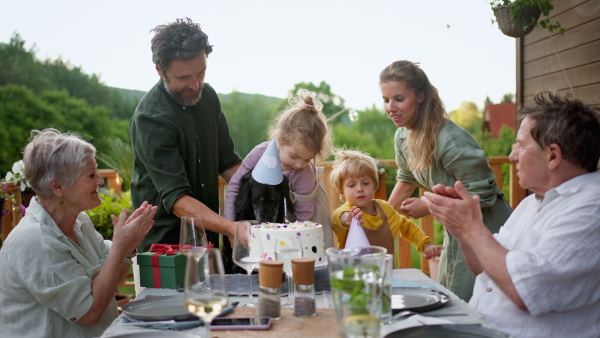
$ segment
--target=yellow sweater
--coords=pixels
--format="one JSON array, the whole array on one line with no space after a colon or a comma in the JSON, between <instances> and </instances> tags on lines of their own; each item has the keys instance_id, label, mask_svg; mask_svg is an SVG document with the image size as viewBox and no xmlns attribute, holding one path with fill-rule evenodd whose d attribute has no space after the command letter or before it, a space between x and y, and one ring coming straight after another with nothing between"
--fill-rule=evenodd
<instances>
[{"instance_id":1,"label":"yellow sweater","mask_svg":"<svg viewBox=\"0 0 600 338\"><path fill-rule=\"evenodd\" d=\"M386 200L375 200L381 206L388 218L387 220L393 237L396 238L400 232L401 237L416 245L418 251L423 252L423 248L424 244L432 240L422 231L420 227L413 222L397 212L393 208ZM345 204L333 211L331 221L334 233L336 234L337 240L336 246L342 249L345 245L349 229L346 225L342 225L340 219L342 213L350 211L352 206L347 201ZM381 216L378 211L375 217L364 212L362 219L364 220L363 227L374 230L377 230L383 221ZM375 243L370 243L374 245Z\"/></svg>"}]
</instances>

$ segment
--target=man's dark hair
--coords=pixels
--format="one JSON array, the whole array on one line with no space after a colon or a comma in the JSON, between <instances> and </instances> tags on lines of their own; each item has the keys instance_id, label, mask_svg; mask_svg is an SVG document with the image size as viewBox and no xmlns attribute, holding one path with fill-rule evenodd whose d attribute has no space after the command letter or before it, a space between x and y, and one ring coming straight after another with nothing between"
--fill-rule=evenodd
<instances>
[{"instance_id":1,"label":"man's dark hair","mask_svg":"<svg viewBox=\"0 0 600 338\"><path fill-rule=\"evenodd\" d=\"M155 32L155 36L151 39L151 46L153 61L164 73L169 67L172 60L188 60L194 58L203 52L208 56L212 51L212 45L209 44L207 34L202 31L200 25L187 18L182 19L178 19L174 22L166 25L160 25L154 28L151 32Z\"/></svg>"},{"instance_id":2,"label":"man's dark hair","mask_svg":"<svg viewBox=\"0 0 600 338\"><path fill-rule=\"evenodd\" d=\"M537 93L534 98L534 104L521 108L519 112L519 120L529 117L534 123L531 130L531 137L544 149L552 144L557 144L561 149L563 158L572 164L580 166L590 172L596 171L600 155L600 114L597 109L591 107L580 100L574 99L553 92L548 94L548 99L541 93Z\"/></svg>"}]
</instances>

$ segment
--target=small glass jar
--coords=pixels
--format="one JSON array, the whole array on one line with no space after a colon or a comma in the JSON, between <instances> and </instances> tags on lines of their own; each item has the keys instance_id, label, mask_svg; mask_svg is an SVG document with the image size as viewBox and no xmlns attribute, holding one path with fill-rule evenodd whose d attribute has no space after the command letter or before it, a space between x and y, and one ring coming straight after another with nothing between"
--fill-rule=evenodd
<instances>
[{"instance_id":1,"label":"small glass jar","mask_svg":"<svg viewBox=\"0 0 600 338\"><path fill-rule=\"evenodd\" d=\"M281 318L281 297L280 288L273 288L260 286L258 298L257 312L257 316L262 317L271 317L272 320L277 320Z\"/></svg>"},{"instance_id":2,"label":"small glass jar","mask_svg":"<svg viewBox=\"0 0 600 338\"><path fill-rule=\"evenodd\" d=\"M292 265L294 284L294 316L305 317L316 316L316 307L314 281L314 268L315 260L312 258L297 258L292 260Z\"/></svg>"},{"instance_id":3,"label":"small glass jar","mask_svg":"<svg viewBox=\"0 0 600 338\"><path fill-rule=\"evenodd\" d=\"M277 320L281 318L281 287L283 268L283 262L275 260L264 260L259 262L259 289L257 309L257 316L262 316L271 317L272 320Z\"/></svg>"}]
</instances>

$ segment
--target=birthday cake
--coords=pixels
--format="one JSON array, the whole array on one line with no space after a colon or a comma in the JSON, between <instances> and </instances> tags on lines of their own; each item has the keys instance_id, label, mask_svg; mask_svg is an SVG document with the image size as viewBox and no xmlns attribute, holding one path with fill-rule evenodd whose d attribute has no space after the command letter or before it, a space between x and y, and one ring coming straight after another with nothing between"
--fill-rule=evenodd
<instances>
[{"instance_id":1,"label":"birthday cake","mask_svg":"<svg viewBox=\"0 0 600 338\"><path fill-rule=\"evenodd\" d=\"M261 260L275 260L276 256L275 251L276 239L286 237L295 236L299 237L301 241L304 258L315 258L315 266L322 266L327 264L325 253L324 238L323 228L321 224L306 221L304 222L282 223L264 223L256 225L252 225L250 246L254 248L263 248L257 250L263 253L258 252L250 254L253 256L259 255Z\"/></svg>"}]
</instances>

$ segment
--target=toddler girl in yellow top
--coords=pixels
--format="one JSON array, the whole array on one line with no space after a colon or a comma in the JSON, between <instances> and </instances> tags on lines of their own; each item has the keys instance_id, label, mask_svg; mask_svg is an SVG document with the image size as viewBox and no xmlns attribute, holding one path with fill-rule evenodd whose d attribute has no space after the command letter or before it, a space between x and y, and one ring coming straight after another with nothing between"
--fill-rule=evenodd
<instances>
[{"instance_id":1,"label":"toddler girl in yellow top","mask_svg":"<svg viewBox=\"0 0 600 338\"><path fill-rule=\"evenodd\" d=\"M353 150L338 150L335 155L335 159L330 176L331 181L345 203L332 213L332 226L337 238L336 247L341 248L345 247L350 224L353 216L358 219L358 224L362 225L365 234L370 244L385 247L389 253L393 253L394 239L400 233L402 237L417 246L418 251L423 252L426 259L437 257L442 247L433 245L430 238L413 222L397 212L392 207L387 201L374 199L374 194L379 186L377 166L373 158L359 151Z\"/></svg>"}]
</instances>

